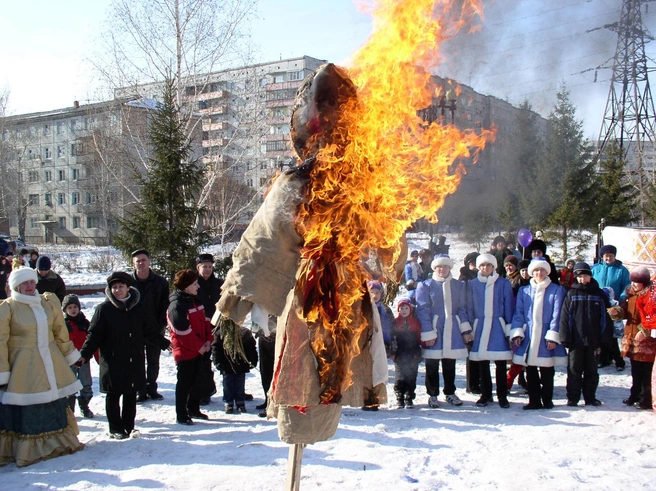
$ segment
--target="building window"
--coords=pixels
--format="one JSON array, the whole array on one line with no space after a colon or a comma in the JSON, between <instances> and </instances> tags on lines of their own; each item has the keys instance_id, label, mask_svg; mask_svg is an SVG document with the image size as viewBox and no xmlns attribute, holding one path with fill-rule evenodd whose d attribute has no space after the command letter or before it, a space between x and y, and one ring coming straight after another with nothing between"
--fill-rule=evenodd
<instances>
[{"instance_id":1,"label":"building window","mask_svg":"<svg viewBox=\"0 0 656 491\"><path fill-rule=\"evenodd\" d=\"M251 162L247 162L246 165L246 171L251 171L253 168L253 164Z\"/></svg>"},{"instance_id":2,"label":"building window","mask_svg":"<svg viewBox=\"0 0 656 491\"><path fill-rule=\"evenodd\" d=\"M268 179L265 177L260 177L260 187L263 187L267 185L267 183Z\"/></svg>"},{"instance_id":3,"label":"building window","mask_svg":"<svg viewBox=\"0 0 656 491\"><path fill-rule=\"evenodd\" d=\"M29 194L28 199L28 206L38 206L39 204L39 195L37 194Z\"/></svg>"},{"instance_id":4,"label":"building window","mask_svg":"<svg viewBox=\"0 0 656 491\"><path fill-rule=\"evenodd\" d=\"M253 187L253 180L254 179L250 178L248 179L247 180L247 184L249 187Z\"/></svg>"},{"instance_id":5,"label":"building window","mask_svg":"<svg viewBox=\"0 0 656 491\"><path fill-rule=\"evenodd\" d=\"M286 141L282 140L278 140L278 141L267 142L266 145L266 151L282 151L287 150L287 148Z\"/></svg>"},{"instance_id":6,"label":"building window","mask_svg":"<svg viewBox=\"0 0 656 491\"><path fill-rule=\"evenodd\" d=\"M46 136L50 135L50 126L47 124L45 124L43 129L43 133L45 137Z\"/></svg>"},{"instance_id":7,"label":"building window","mask_svg":"<svg viewBox=\"0 0 656 491\"><path fill-rule=\"evenodd\" d=\"M77 156L76 146L75 144L71 144L70 147L70 155L73 156Z\"/></svg>"},{"instance_id":8,"label":"building window","mask_svg":"<svg viewBox=\"0 0 656 491\"><path fill-rule=\"evenodd\" d=\"M57 200L59 205L64 205L66 204L65 195L64 193L58 193L58 197Z\"/></svg>"},{"instance_id":9,"label":"building window","mask_svg":"<svg viewBox=\"0 0 656 491\"><path fill-rule=\"evenodd\" d=\"M66 180L65 170L59 170L58 173L58 181L62 181Z\"/></svg>"},{"instance_id":10,"label":"building window","mask_svg":"<svg viewBox=\"0 0 656 491\"><path fill-rule=\"evenodd\" d=\"M100 218L96 216L88 216L87 219L87 228L99 228L100 226Z\"/></svg>"},{"instance_id":11,"label":"building window","mask_svg":"<svg viewBox=\"0 0 656 491\"><path fill-rule=\"evenodd\" d=\"M48 193L44 196L46 206L52 207L52 194Z\"/></svg>"},{"instance_id":12,"label":"building window","mask_svg":"<svg viewBox=\"0 0 656 491\"><path fill-rule=\"evenodd\" d=\"M28 178L29 182L38 182L39 180L39 175L38 171L29 171L28 174Z\"/></svg>"},{"instance_id":13,"label":"building window","mask_svg":"<svg viewBox=\"0 0 656 491\"><path fill-rule=\"evenodd\" d=\"M57 135L59 135L63 134L64 127L64 123L62 122L57 122L56 125L56 131Z\"/></svg>"},{"instance_id":14,"label":"building window","mask_svg":"<svg viewBox=\"0 0 656 491\"><path fill-rule=\"evenodd\" d=\"M44 172L45 177L45 181L48 182L52 181L52 171L48 171L50 170Z\"/></svg>"},{"instance_id":15,"label":"building window","mask_svg":"<svg viewBox=\"0 0 656 491\"><path fill-rule=\"evenodd\" d=\"M73 192L71 195L71 203L72 205L76 205L80 203L80 193L78 192Z\"/></svg>"},{"instance_id":16,"label":"building window","mask_svg":"<svg viewBox=\"0 0 656 491\"><path fill-rule=\"evenodd\" d=\"M61 145L57 147L57 158L65 158L65 150L64 146L61 146Z\"/></svg>"},{"instance_id":17,"label":"building window","mask_svg":"<svg viewBox=\"0 0 656 491\"><path fill-rule=\"evenodd\" d=\"M30 228L38 228L37 218L33 217L31 217L29 221L29 224Z\"/></svg>"},{"instance_id":18,"label":"building window","mask_svg":"<svg viewBox=\"0 0 656 491\"><path fill-rule=\"evenodd\" d=\"M284 74L276 74L274 75L273 76L273 82L276 83L280 83L284 82Z\"/></svg>"},{"instance_id":19,"label":"building window","mask_svg":"<svg viewBox=\"0 0 656 491\"><path fill-rule=\"evenodd\" d=\"M44 158L48 160L52 158L52 153L49 147L46 147L44 150Z\"/></svg>"},{"instance_id":20,"label":"building window","mask_svg":"<svg viewBox=\"0 0 656 491\"><path fill-rule=\"evenodd\" d=\"M291 81L295 81L302 80L303 78L303 71L296 71L294 72L290 72L289 75L289 80Z\"/></svg>"},{"instance_id":21,"label":"building window","mask_svg":"<svg viewBox=\"0 0 656 491\"><path fill-rule=\"evenodd\" d=\"M61 229L65 229L66 227L66 217L59 217L58 220L58 228Z\"/></svg>"},{"instance_id":22,"label":"building window","mask_svg":"<svg viewBox=\"0 0 656 491\"><path fill-rule=\"evenodd\" d=\"M75 168L73 168L72 171L72 180L76 181L77 180L79 179L79 169Z\"/></svg>"},{"instance_id":23,"label":"building window","mask_svg":"<svg viewBox=\"0 0 656 491\"><path fill-rule=\"evenodd\" d=\"M80 223L80 218L76 216L72 217L72 228L75 229L79 228Z\"/></svg>"},{"instance_id":24,"label":"building window","mask_svg":"<svg viewBox=\"0 0 656 491\"><path fill-rule=\"evenodd\" d=\"M86 204L90 204L95 203L96 199L96 196L91 194L90 192L86 192L85 201Z\"/></svg>"}]
</instances>

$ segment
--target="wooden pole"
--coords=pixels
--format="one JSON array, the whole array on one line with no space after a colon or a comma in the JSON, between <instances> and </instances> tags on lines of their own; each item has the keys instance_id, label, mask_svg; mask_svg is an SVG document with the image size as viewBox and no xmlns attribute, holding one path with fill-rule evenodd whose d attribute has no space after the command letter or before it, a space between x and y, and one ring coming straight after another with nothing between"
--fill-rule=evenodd
<instances>
[{"instance_id":1,"label":"wooden pole","mask_svg":"<svg viewBox=\"0 0 656 491\"><path fill-rule=\"evenodd\" d=\"M299 491L300 487L301 470L303 455L304 444L295 444L289 447L287 481L285 491Z\"/></svg>"}]
</instances>

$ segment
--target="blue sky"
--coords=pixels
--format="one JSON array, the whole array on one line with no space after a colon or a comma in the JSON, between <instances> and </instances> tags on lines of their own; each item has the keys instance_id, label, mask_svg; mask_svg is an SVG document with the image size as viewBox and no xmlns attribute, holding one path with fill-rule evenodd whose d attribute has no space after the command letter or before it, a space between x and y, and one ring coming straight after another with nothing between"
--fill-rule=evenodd
<instances>
[{"instance_id":1,"label":"blue sky","mask_svg":"<svg viewBox=\"0 0 656 491\"><path fill-rule=\"evenodd\" d=\"M594 71L585 71L613 58L617 35L606 29L587 31L619 19L620 0L485 0L486 18L480 32L469 36L461 35L446 46L447 62L438 70L438 74L451 77L483 93L490 94L518 105L526 97L538 111L546 116L552 107L559 83L564 80L570 89L572 100L578 109L578 118L583 120L586 136L596 136L600 128L609 86L610 70L600 70L594 83ZM10 111L14 114L52 109L71 105L74 100L93 100L93 73L86 60L93 55L93 47L106 17L109 0L32 0L20 2L1 0L3 14L0 23L0 88L10 88ZM359 11L352 0L260 0L258 19L252 25L253 39L259 50L259 62L304 55L342 63L365 42L371 30L371 19ZM644 15L645 23L655 33L656 5ZM651 46L648 53L656 52L656 46Z\"/></svg>"}]
</instances>

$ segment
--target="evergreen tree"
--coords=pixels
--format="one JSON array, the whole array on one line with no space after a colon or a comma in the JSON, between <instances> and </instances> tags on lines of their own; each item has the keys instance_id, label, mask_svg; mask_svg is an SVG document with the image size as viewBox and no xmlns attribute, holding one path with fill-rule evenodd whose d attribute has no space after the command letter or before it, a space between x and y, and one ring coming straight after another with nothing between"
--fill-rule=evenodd
<instances>
[{"instance_id":1,"label":"evergreen tree","mask_svg":"<svg viewBox=\"0 0 656 491\"><path fill-rule=\"evenodd\" d=\"M515 224L517 229L526 226L532 229L537 228L543 224L548 212L543 205L543 185L540 181L543 176L541 171L544 149L544 143L540 135L537 119L538 115L534 113L529 102L525 100L520 106L520 111L517 117L517 128L514 135L514 142L516 154L509 168L514 181L512 185L517 205L515 213L519 220Z\"/></svg>"},{"instance_id":2,"label":"evergreen tree","mask_svg":"<svg viewBox=\"0 0 656 491\"><path fill-rule=\"evenodd\" d=\"M613 141L605 152L604 159L599 162L601 171L600 178L601 183L600 190L601 199L599 204L601 211L601 216L605 219L606 225L619 226L625 226L635 219L638 213L637 206L638 191L631 183L626 172L626 160L621 149Z\"/></svg>"},{"instance_id":3,"label":"evergreen tree","mask_svg":"<svg viewBox=\"0 0 656 491\"><path fill-rule=\"evenodd\" d=\"M546 144L545 162L540 166L541 174L540 185L542 189L544 204L550 212L546 223L558 231L563 245L563 257L568 257L568 239L574 239L573 233L585 228L592 228L601 217L597 201L599 194L598 176L595 171L595 164L592 158L592 147L583 139L582 123L575 118L576 109L569 99L569 92L563 83L557 95L557 103L549 117L549 132Z\"/></svg>"},{"instance_id":4,"label":"evergreen tree","mask_svg":"<svg viewBox=\"0 0 656 491\"><path fill-rule=\"evenodd\" d=\"M192 159L191 142L187 139L185 131L186 120L175 101L175 86L173 80L167 80L164 85L163 101L154 112L149 129L149 135L152 152L149 169L146 175L138 176L141 186L141 200L124 220L119 221L119 229L114 244L126 254L141 246L149 250L154 268L171 280L177 271L191 267L200 246L207 241L207 235L196 227L203 210L196 205L196 198L202 187L202 167L197 160Z\"/></svg>"}]
</instances>

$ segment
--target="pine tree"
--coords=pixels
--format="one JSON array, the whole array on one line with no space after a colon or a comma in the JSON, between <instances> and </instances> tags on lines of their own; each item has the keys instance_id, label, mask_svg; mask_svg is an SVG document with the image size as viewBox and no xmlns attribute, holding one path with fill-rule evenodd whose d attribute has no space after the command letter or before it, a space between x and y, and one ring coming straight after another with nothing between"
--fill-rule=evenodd
<instances>
[{"instance_id":1,"label":"pine tree","mask_svg":"<svg viewBox=\"0 0 656 491\"><path fill-rule=\"evenodd\" d=\"M601 173L600 177L601 185L600 189L601 199L599 204L602 216L605 220L606 225L619 226L625 226L636 218L638 192L631 183L626 171L626 160L621 149L613 142L605 152L605 158L600 163Z\"/></svg>"},{"instance_id":2,"label":"pine tree","mask_svg":"<svg viewBox=\"0 0 656 491\"><path fill-rule=\"evenodd\" d=\"M546 145L545 161L541 167L542 173L540 181L545 205L550 212L547 221L548 225L556 229L563 247L563 258L568 257L568 239L575 238L573 234L585 228L592 228L601 217L597 201L599 194L599 184L592 155L592 147L584 140L581 121L576 120L576 108L569 100L569 92L563 83L557 95L557 103L549 117L549 132Z\"/></svg>"},{"instance_id":3,"label":"pine tree","mask_svg":"<svg viewBox=\"0 0 656 491\"><path fill-rule=\"evenodd\" d=\"M206 234L198 229L197 224L204 211L196 205L196 198L202 187L202 167L197 160L192 159L191 141L187 139L185 131L185 117L176 104L174 84L172 80L167 80L164 85L163 101L154 112L149 131L152 154L147 174L139 177L141 185L141 200L124 220L119 221L120 227L114 242L116 246L126 254L135 249L145 247L150 252L153 267L171 279L177 271L191 266L200 246L208 240Z\"/></svg>"}]
</instances>

